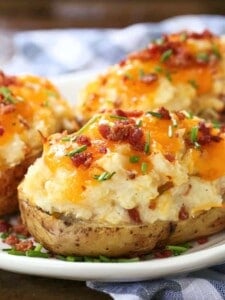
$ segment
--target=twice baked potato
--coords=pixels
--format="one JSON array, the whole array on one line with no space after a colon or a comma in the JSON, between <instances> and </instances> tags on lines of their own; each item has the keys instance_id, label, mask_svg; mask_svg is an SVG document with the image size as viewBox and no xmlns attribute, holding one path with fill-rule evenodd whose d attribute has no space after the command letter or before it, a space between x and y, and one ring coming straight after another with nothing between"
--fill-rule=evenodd
<instances>
[{"instance_id":1,"label":"twice baked potato","mask_svg":"<svg viewBox=\"0 0 225 300\"><path fill-rule=\"evenodd\" d=\"M225 165L221 162L225 161L225 136L223 127L206 122L183 111L171 113L163 107L157 110L144 113L140 111L119 111L97 115L76 133L70 135L62 134L54 134L45 141L43 155L29 169L23 181L19 186L19 200L22 218L31 234L48 249L55 253L66 255L87 255L91 256L106 255L112 257L138 255L146 253L155 248L170 243L179 243L215 233L225 228L225 211L224 204L225 182Z\"/></svg>"},{"instance_id":2,"label":"twice baked potato","mask_svg":"<svg viewBox=\"0 0 225 300\"><path fill-rule=\"evenodd\" d=\"M122 62L109 68L108 71L98 77L87 85L81 93L79 102L76 112L79 120L84 123L96 113L110 109L137 110L141 110L156 109L162 106L170 110L180 110L184 109L211 120L223 118L225 109L225 38L216 36L208 31L201 32L203 33L183 32L164 36L150 43L146 49L130 54Z\"/></svg>"},{"instance_id":3,"label":"twice baked potato","mask_svg":"<svg viewBox=\"0 0 225 300\"><path fill-rule=\"evenodd\" d=\"M18 207L17 194L17 187L24 175L29 165L41 154L42 148L42 139L53 133L66 128L73 130L77 128L69 106L61 97L59 93L56 89L48 80L32 76L8 76L0 71L0 178L1 182L0 193L0 215L11 213L15 211Z\"/></svg>"}]
</instances>

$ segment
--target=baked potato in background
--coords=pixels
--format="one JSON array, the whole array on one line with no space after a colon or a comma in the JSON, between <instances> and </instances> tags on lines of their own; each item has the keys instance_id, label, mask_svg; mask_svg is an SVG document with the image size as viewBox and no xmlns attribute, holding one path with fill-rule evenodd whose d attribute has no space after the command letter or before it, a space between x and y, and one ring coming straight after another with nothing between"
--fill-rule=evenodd
<instances>
[{"instance_id":1,"label":"baked potato in background","mask_svg":"<svg viewBox=\"0 0 225 300\"><path fill-rule=\"evenodd\" d=\"M98 77L87 85L80 94L80 97L76 112L79 121L84 124L88 120L96 113L111 109L136 110L134 109L143 110L156 109L162 106L170 110L180 110L184 109L190 111L204 118L214 120L224 118L225 104L225 38L216 36L208 31L201 32L203 33L185 32L162 36L163 37L150 43L146 49L130 54L120 63L111 67L103 74Z\"/></svg>"},{"instance_id":2,"label":"baked potato in background","mask_svg":"<svg viewBox=\"0 0 225 300\"><path fill-rule=\"evenodd\" d=\"M176 244L212 234L225 228L224 194L225 190L225 165L221 162L225 161L225 140L224 127L209 123L184 111L170 112L163 107L157 110L147 112L118 110L95 116L77 132L70 135L65 133L52 135L45 141L43 155L29 169L18 189L21 213L23 221L34 238L54 253L66 255L87 255L92 256L105 255L113 257L138 255L146 253L155 248L170 243Z\"/></svg>"},{"instance_id":3,"label":"baked potato in background","mask_svg":"<svg viewBox=\"0 0 225 300\"><path fill-rule=\"evenodd\" d=\"M72 130L76 130L76 124L73 118L70 107L61 97L57 90L48 80L33 76L9 76L0 71L0 179L1 183L0 192L0 215L11 213L18 209L17 192L17 187L26 172L27 169L42 152L42 139L55 132L57 132L65 128Z\"/></svg>"}]
</instances>

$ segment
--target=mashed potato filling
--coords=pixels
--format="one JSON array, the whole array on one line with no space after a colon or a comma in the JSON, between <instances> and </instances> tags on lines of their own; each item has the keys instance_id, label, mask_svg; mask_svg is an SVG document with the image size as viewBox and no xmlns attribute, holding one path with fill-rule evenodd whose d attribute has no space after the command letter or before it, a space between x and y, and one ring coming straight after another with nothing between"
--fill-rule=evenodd
<instances>
[{"instance_id":1,"label":"mashed potato filling","mask_svg":"<svg viewBox=\"0 0 225 300\"><path fill-rule=\"evenodd\" d=\"M166 109L162 108L156 111L133 113L119 111L100 115L94 118L79 131L73 135L57 134L50 137L44 145L44 154L29 169L24 181L19 188L19 193L23 193L23 197L38 207L51 214L57 213L72 216L78 219L110 224L147 223L152 223L158 220L178 220L196 216L209 209L222 206L225 187L225 167L221 163L225 157L225 142L223 128L213 128L212 124L206 123L201 119L189 115L185 112L169 113ZM219 168L209 180L204 172ZM212 163L207 159L209 153L213 154ZM202 166L207 165L207 170Z\"/></svg>"}]
</instances>

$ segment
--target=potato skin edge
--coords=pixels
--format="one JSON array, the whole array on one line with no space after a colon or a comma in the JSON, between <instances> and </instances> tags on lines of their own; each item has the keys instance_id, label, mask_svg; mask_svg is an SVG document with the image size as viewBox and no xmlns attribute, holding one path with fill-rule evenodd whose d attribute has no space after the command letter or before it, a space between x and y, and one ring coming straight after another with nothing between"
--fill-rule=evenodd
<instances>
[{"instance_id":1,"label":"potato skin edge","mask_svg":"<svg viewBox=\"0 0 225 300\"><path fill-rule=\"evenodd\" d=\"M204 212L196 218L189 218L188 220L175 222L163 221L157 221L152 224L123 225L113 226L75 220L75 219L70 222L62 220L64 218L57 218L43 211L20 197L20 207L22 219L30 232L38 242L39 242L47 249L54 253L64 255L96 256L103 255L111 257L125 256L128 257L150 253L153 249L165 246L167 244L178 244L202 237L211 235L225 229L225 208L213 208L208 211Z\"/></svg>"}]
</instances>

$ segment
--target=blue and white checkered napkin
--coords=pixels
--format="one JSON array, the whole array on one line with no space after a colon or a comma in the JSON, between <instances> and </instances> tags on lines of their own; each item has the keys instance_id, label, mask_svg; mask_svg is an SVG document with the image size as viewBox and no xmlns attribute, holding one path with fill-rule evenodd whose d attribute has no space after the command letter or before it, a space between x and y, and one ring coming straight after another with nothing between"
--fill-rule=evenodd
<instances>
[{"instance_id":1,"label":"blue and white checkered napkin","mask_svg":"<svg viewBox=\"0 0 225 300\"><path fill-rule=\"evenodd\" d=\"M201 31L207 28L218 34L225 34L225 17L219 16L184 16L174 18L155 24L151 23L134 25L123 29L108 29L104 30L98 29L80 29L22 32L14 35L14 55L10 61L4 66L5 71L13 73L24 73L26 72L49 76L72 72L84 69L88 69L101 68L118 61L124 57L127 52L142 48L148 44L149 40L158 37L163 33L168 33L186 29ZM193 300L220 300L225 299L225 264L223 265L171 278L128 283L109 283L89 282L86 284L90 287L109 294L116 300L126 300L159 299L178 300L182 299Z\"/></svg>"}]
</instances>

